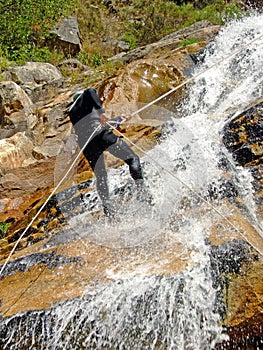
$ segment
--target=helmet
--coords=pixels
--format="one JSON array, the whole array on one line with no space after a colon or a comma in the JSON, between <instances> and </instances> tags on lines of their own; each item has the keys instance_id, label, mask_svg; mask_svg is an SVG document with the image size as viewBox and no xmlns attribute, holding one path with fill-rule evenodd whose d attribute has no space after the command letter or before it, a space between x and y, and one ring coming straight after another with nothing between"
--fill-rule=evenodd
<instances>
[{"instance_id":1,"label":"helmet","mask_svg":"<svg viewBox=\"0 0 263 350\"><path fill-rule=\"evenodd\" d=\"M76 92L73 96L73 101L75 102L83 92L83 90Z\"/></svg>"}]
</instances>

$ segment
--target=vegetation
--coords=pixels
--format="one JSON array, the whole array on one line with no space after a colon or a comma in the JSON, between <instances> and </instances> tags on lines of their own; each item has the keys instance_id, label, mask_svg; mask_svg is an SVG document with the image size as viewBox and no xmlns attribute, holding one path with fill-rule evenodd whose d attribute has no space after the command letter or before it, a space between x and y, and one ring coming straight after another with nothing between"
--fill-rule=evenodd
<instances>
[{"instance_id":1,"label":"vegetation","mask_svg":"<svg viewBox=\"0 0 263 350\"><path fill-rule=\"evenodd\" d=\"M55 64L66 58L65 54L50 50L45 44L45 40L49 37L50 31L61 17L73 14L77 16L79 25L83 50L77 57L83 63L95 67L103 66L107 58L115 54L114 49L105 51L102 41L110 37L118 40L123 40L128 44L130 49L153 42L174 31L200 20L206 19L214 23L223 23L234 17L242 16L242 10L236 1L229 1L217 0L213 2L209 1L190 1L182 2L158 0L134 0L122 1L88 0L84 2L80 0L73 2L69 0L7 0L0 3L0 69L7 61L23 62L31 60L49 62Z\"/></svg>"},{"instance_id":2,"label":"vegetation","mask_svg":"<svg viewBox=\"0 0 263 350\"><path fill-rule=\"evenodd\" d=\"M196 43L198 43L198 40L193 38L194 39L191 39L185 40L179 43L179 46L183 46L182 47Z\"/></svg>"},{"instance_id":3,"label":"vegetation","mask_svg":"<svg viewBox=\"0 0 263 350\"><path fill-rule=\"evenodd\" d=\"M153 0L152 1L144 0L125 1L123 2L117 0L113 1L90 0L84 4L80 5L77 12L82 42L84 51L94 54L96 52L103 52L102 40L111 37L126 41L129 45L131 49L151 43L183 27L186 27L200 20L208 20L214 24L223 24L233 18L241 17L243 12L235 1L231 1L217 0L211 3L209 0L203 2L203 7L195 5L200 2L194 1L190 2L184 1L181 5L177 5L175 1ZM115 54L114 50L103 53L103 57L107 58ZM86 61L85 64L90 64L90 61Z\"/></svg>"},{"instance_id":4,"label":"vegetation","mask_svg":"<svg viewBox=\"0 0 263 350\"><path fill-rule=\"evenodd\" d=\"M41 46L44 37L48 36L50 30L61 16L68 14L72 11L71 2L70 0L14 0L6 0L0 2L0 39L2 55L11 60L27 60L32 59L39 60L39 58L49 58L51 53Z\"/></svg>"},{"instance_id":5,"label":"vegetation","mask_svg":"<svg viewBox=\"0 0 263 350\"><path fill-rule=\"evenodd\" d=\"M9 228L9 225L8 224L4 222L0 222L0 239L5 238Z\"/></svg>"}]
</instances>

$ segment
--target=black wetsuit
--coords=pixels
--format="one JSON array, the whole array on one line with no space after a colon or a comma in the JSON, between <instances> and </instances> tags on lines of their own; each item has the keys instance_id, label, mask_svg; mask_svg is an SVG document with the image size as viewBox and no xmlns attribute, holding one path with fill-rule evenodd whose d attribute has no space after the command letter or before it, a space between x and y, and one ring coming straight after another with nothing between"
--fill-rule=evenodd
<instances>
[{"instance_id":1,"label":"black wetsuit","mask_svg":"<svg viewBox=\"0 0 263 350\"><path fill-rule=\"evenodd\" d=\"M128 164L130 173L133 179L139 184L141 184L143 180L142 170L139 158L133 151L121 138L117 136L107 127L101 127L95 134L85 148L83 153L91 166L97 178L97 190L103 204L109 201L109 192L103 152L107 150L116 157L124 161ZM96 90L92 88L87 88L72 105L69 111L69 115L75 131L78 136L78 142L80 147L82 148L95 130L100 124L100 115L105 112L102 106L102 102L99 98Z\"/></svg>"}]
</instances>

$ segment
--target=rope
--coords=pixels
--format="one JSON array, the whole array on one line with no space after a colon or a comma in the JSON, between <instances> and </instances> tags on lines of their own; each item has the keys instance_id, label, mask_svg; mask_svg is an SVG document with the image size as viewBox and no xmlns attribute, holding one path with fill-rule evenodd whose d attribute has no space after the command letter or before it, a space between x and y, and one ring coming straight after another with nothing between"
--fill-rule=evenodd
<instances>
[{"instance_id":1,"label":"rope","mask_svg":"<svg viewBox=\"0 0 263 350\"><path fill-rule=\"evenodd\" d=\"M52 191L46 200L37 212L25 229L22 233L18 240L16 242L2 267L0 272L0 276L1 276L6 266L19 243L24 236L28 230L40 213L44 208L54 194L58 189L70 172L84 150L87 146L90 141L96 133L97 132L98 132L101 127L101 125L99 125L93 132L79 152L73 161L71 165L64 175Z\"/></svg>"},{"instance_id":2,"label":"rope","mask_svg":"<svg viewBox=\"0 0 263 350\"><path fill-rule=\"evenodd\" d=\"M222 218L229 224L247 241L259 254L263 256L263 252L260 251L256 246L252 244L240 230L238 227L237 227L224 215L212 204L193 189L186 183L182 180L174 173L164 166L154 158L153 157L149 155L149 153L142 148L137 145L133 142L126 136L117 129L116 128L111 126L113 130L126 140L133 146L148 157L150 159L157 165L173 177L184 186L194 194L201 200L204 202L211 208ZM109 123L106 124L110 125Z\"/></svg>"},{"instance_id":3,"label":"rope","mask_svg":"<svg viewBox=\"0 0 263 350\"><path fill-rule=\"evenodd\" d=\"M131 114L133 116L138 113L144 110L152 105L166 97L180 88L196 79L214 67L218 65L239 52L244 48L250 45L256 41L263 37L263 35L259 35L261 36L255 38L232 52L228 55L217 61L209 67L193 76L193 77L187 79L178 85L159 97ZM38 211L21 235L12 249L7 259L3 265L0 272L0 277L3 272L12 255L17 247L19 243L34 221L46 205L52 196L56 191L62 183L73 167L83 151L90 141L93 136L102 126L98 126L94 131L83 147L81 149L68 170L48 197L47 199ZM182 180L178 179L183 185L192 190L188 185L183 183ZM260 252L261 256L263 254ZM109 126L112 128L112 125ZM143 150L140 151L144 152Z\"/></svg>"}]
</instances>

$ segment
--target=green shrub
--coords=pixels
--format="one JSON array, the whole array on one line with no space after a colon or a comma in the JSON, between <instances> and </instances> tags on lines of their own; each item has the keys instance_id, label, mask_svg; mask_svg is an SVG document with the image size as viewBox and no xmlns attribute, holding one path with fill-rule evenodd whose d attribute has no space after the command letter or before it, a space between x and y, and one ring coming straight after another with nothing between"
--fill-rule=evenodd
<instances>
[{"instance_id":1,"label":"green shrub","mask_svg":"<svg viewBox=\"0 0 263 350\"><path fill-rule=\"evenodd\" d=\"M104 59L101 54L102 53L97 52L93 54L91 58L92 64L92 66L96 68L97 67L103 64L104 63Z\"/></svg>"},{"instance_id":2,"label":"green shrub","mask_svg":"<svg viewBox=\"0 0 263 350\"><path fill-rule=\"evenodd\" d=\"M182 47L196 43L200 42L199 41L199 40L192 38L194 39L188 39L183 41L178 44L179 47Z\"/></svg>"},{"instance_id":3,"label":"green shrub","mask_svg":"<svg viewBox=\"0 0 263 350\"><path fill-rule=\"evenodd\" d=\"M137 44L136 46L136 40L133 34L131 33L127 33L125 34L121 37L121 41L122 40L129 44L129 48L132 50L136 48Z\"/></svg>"},{"instance_id":4,"label":"green shrub","mask_svg":"<svg viewBox=\"0 0 263 350\"><path fill-rule=\"evenodd\" d=\"M76 58L83 64L86 65L90 65L91 55L87 52L81 51L77 54Z\"/></svg>"},{"instance_id":5,"label":"green shrub","mask_svg":"<svg viewBox=\"0 0 263 350\"><path fill-rule=\"evenodd\" d=\"M81 51L76 57L81 63L92 67L95 68L96 68L102 65L105 61L104 57L102 55L99 51L93 52L87 52Z\"/></svg>"},{"instance_id":6,"label":"green shrub","mask_svg":"<svg viewBox=\"0 0 263 350\"><path fill-rule=\"evenodd\" d=\"M0 45L0 71L7 68L9 65L10 64L6 57L4 56Z\"/></svg>"},{"instance_id":7,"label":"green shrub","mask_svg":"<svg viewBox=\"0 0 263 350\"><path fill-rule=\"evenodd\" d=\"M9 228L9 225L8 224L4 222L0 222L0 239L5 238Z\"/></svg>"},{"instance_id":8,"label":"green shrub","mask_svg":"<svg viewBox=\"0 0 263 350\"><path fill-rule=\"evenodd\" d=\"M69 13L72 6L70 0L48 0L44 1L40 0L7 0L4 2L0 2L0 40L3 52L6 57L11 60L15 60L19 59L23 60L27 59L27 53L30 53L33 47L37 46L53 27L57 20L64 14Z\"/></svg>"},{"instance_id":9,"label":"green shrub","mask_svg":"<svg viewBox=\"0 0 263 350\"><path fill-rule=\"evenodd\" d=\"M28 60L42 62L49 62L55 65L57 65L63 58L63 54L56 51L49 51L51 50L47 47L34 47L28 54Z\"/></svg>"}]
</instances>

